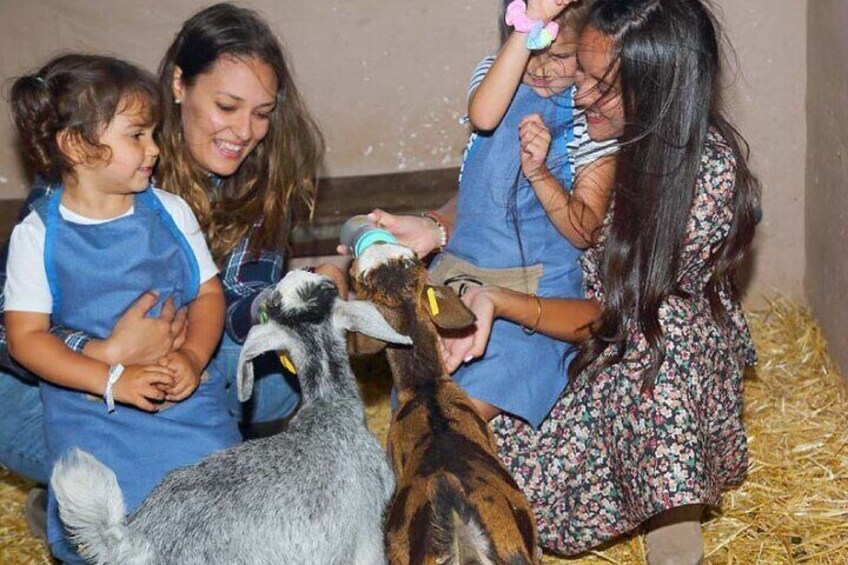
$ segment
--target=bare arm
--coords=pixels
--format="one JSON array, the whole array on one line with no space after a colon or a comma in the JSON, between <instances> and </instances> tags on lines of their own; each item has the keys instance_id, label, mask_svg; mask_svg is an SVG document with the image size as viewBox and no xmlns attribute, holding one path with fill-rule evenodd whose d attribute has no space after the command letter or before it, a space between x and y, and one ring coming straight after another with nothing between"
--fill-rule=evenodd
<instances>
[{"instance_id":1,"label":"bare arm","mask_svg":"<svg viewBox=\"0 0 848 565\"><path fill-rule=\"evenodd\" d=\"M582 249L590 247L596 240L606 212L615 171L615 156L609 156L598 160L578 171L571 193L567 192L553 175L546 169L541 174L530 179L531 184L550 219L559 232L577 248Z\"/></svg>"},{"instance_id":2,"label":"bare arm","mask_svg":"<svg viewBox=\"0 0 848 565\"><path fill-rule=\"evenodd\" d=\"M542 298L497 287L470 288L462 299L477 317L474 331L465 335L445 337L441 340L445 362L449 371L453 372L460 364L482 356L488 343L493 322L499 317L527 327L533 328L538 332L560 340L575 343L587 338L591 325L601 314L601 306L597 301L590 299Z\"/></svg>"},{"instance_id":3,"label":"bare arm","mask_svg":"<svg viewBox=\"0 0 848 565\"><path fill-rule=\"evenodd\" d=\"M494 306L494 314L496 318L503 318L529 328L535 326L535 331L562 341L577 343L588 337L591 324L597 319L601 311L600 303L592 299L538 298L526 294L495 287L490 289ZM541 315L539 308L541 304Z\"/></svg>"},{"instance_id":4,"label":"bare arm","mask_svg":"<svg viewBox=\"0 0 848 565\"><path fill-rule=\"evenodd\" d=\"M559 232L578 248L584 249L594 244L606 212L615 176L616 160L615 156L602 157L578 169L571 192L567 192L545 164L551 140L550 132L538 113L524 117L519 127L522 169L549 217Z\"/></svg>"},{"instance_id":5,"label":"bare arm","mask_svg":"<svg viewBox=\"0 0 848 565\"><path fill-rule=\"evenodd\" d=\"M10 353L26 368L50 383L98 396L104 395L110 365L87 357L68 348L63 341L49 333L50 323L49 315L40 313L12 311L6 313L7 333ZM134 405L143 410L156 411L156 405L150 400L162 400L165 395L161 388L173 384L173 375L169 369L153 365L133 365L125 368L124 373L114 387L114 398L120 402Z\"/></svg>"},{"instance_id":6,"label":"bare arm","mask_svg":"<svg viewBox=\"0 0 848 565\"><path fill-rule=\"evenodd\" d=\"M54 384L98 395L103 393L107 381L108 365L75 352L65 346L64 342L49 333L50 323L49 315L40 313L10 311L5 313L10 354L25 367L42 378Z\"/></svg>"},{"instance_id":7,"label":"bare arm","mask_svg":"<svg viewBox=\"0 0 848 565\"><path fill-rule=\"evenodd\" d=\"M426 257L441 246L441 232L435 223L427 217L408 215L394 215L376 208L369 216L371 220L389 231L397 238L399 243L412 249L421 257ZM452 233L455 225L456 217L456 196L451 198L436 211L445 221L448 232ZM341 248L339 252L345 252Z\"/></svg>"},{"instance_id":8,"label":"bare arm","mask_svg":"<svg viewBox=\"0 0 848 565\"><path fill-rule=\"evenodd\" d=\"M225 311L226 307L222 284L217 276L208 280L200 286L197 297L189 306L188 313L186 339L178 351L188 355L198 376L209 362L220 341L223 332Z\"/></svg>"},{"instance_id":9,"label":"bare arm","mask_svg":"<svg viewBox=\"0 0 848 565\"><path fill-rule=\"evenodd\" d=\"M456 205L457 197L455 196L451 198L436 211L446 220L448 229L452 231L455 225L456 217Z\"/></svg>"},{"instance_id":10,"label":"bare arm","mask_svg":"<svg viewBox=\"0 0 848 565\"><path fill-rule=\"evenodd\" d=\"M496 59L478 87L469 95L468 110L468 116L473 129L481 131L490 131L496 128L505 114L521 81L531 53L525 45L526 33L512 32L498 54Z\"/></svg>"},{"instance_id":11,"label":"bare arm","mask_svg":"<svg viewBox=\"0 0 848 565\"><path fill-rule=\"evenodd\" d=\"M477 88L470 94L468 104L468 117L474 129L482 131L490 131L496 128L505 114L523 77L531 52L526 46L527 34L513 31L499 52L495 61ZM550 21L558 16L572 0L529 0L527 7L527 16L534 20Z\"/></svg>"},{"instance_id":12,"label":"bare arm","mask_svg":"<svg viewBox=\"0 0 848 565\"><path fill-rule=\"evenodd\" d=\"M222 286L218 277L213 277L200 286L197 297L189 306L185 341L180 348L168 354L160 360L160 364L169 368L175 376L173 385L165 388L166 399L170 401L181 401L189 397L199 386L202 374L213 354L223 334L226 305Z\"/></svg>"}]
</instances>

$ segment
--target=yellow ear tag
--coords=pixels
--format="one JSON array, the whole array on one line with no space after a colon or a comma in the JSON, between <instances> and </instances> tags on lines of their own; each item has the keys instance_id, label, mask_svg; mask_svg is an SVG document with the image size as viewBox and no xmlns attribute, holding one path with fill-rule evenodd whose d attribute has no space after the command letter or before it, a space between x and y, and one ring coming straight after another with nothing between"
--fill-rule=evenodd
<instances>
[{"instance_id":1,"label":"yellow ear tag","mask_svg":"<svg viewBox=\"0 0 848 565\"><path fill-rule=\"evenodd\" d=\"M287 353L283 352L279 354L279 359L284 368L291 373L296 375L297 371L295 367L289 357Z\"/></svg>"},{"instance_id":2,"label":"yellow ear tag","mask_svg":"<svg viewBox=\"0 0 848 565\"><path fill-rule=\"evenodd\" d=\"M436 296L436 293L433 287L429 287L426 292L429 303L429 306L432 316L438 316L440 312Z\"/></svg>"}]
</instances>

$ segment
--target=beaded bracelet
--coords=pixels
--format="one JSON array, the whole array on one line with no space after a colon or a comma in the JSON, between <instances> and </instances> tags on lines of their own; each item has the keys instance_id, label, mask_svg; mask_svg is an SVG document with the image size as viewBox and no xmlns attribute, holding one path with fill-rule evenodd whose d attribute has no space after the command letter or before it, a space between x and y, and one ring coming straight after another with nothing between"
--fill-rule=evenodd
<instances>
[{"instance_id":1,"label":"beaded bracelet","mask_svg":"<svg viewBox=\"0 0 848 565\"><path fill-rule=\"evenodd\" d=\"M434 211L427 211L422 213L422 217L428 218L435 223L440 232L440 243L437 251L441 251L447 244L449 236L449 231L447 223L442 215Z\"/></svg>"},{"instance_id":2,"label":"beaded bracelet","mask_svg":"<svg viewBox=\"0 0 848 565\"><path fill-rule=\"evenodd\" d=\"M512 26L517 32L528 34L525 43L528 49L532 51L548 48L557 36L559 29L557 22L551 21L546 24L541 20L533 20L528 17L526 13L527 7L523 0L513 0L507 7L505 15L505 21L508 26Z\"/></svg>"}]
</instances>

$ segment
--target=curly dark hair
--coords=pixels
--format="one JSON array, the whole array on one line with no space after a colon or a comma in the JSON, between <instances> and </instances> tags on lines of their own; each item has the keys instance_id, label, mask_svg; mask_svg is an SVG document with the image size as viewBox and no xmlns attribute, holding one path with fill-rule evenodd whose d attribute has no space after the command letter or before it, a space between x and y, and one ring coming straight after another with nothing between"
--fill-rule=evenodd
<instances>
[{"instance_id":1,"label":"curly dark hair","mask_svg":"<svg viewBox=\"0 0 848 565\"><path fill-rule=\"evenodd\" d=\"M109 148L99 143L100 136L116 114L131 109L139 113L146 125L154 125L158 120L160 104L156 79L152 74L130 63L107 56L74 53L58 56L32 74L19 77L11 86L10 99L13 118L24 149L24 156L37 174L52 182L58 181L78 164L60 148L58 138L60 133L74 140L86 159L109 159Z\"/></svg>"}]
</instances>

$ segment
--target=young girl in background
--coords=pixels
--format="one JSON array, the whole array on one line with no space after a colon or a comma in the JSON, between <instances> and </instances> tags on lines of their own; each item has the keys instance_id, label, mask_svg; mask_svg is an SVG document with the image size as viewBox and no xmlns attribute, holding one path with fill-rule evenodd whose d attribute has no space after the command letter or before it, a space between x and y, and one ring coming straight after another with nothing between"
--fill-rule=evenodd
<instances>
[{"instance_id":1,"label":"young girl in background","mask_svg":"<svg viewBox=\"0 0 848 565\"><path fill-rule=\"evenodd\" d=\"M576 38L585 8L564 0L534 0L525 8L523 2L512 3L506 12L519 14L516 30L509 36L496 58L485 58L475 71L469 89L469 119L474 129L463 162L458 196L438 211L427 214L437 222L376 212L371 216L423 256L444 244L444 251L433 260L430 280L460 287L477 284L495 284L540 296L582 298L582 276L578 262L582 249L591 244L606 208L614 163L610 145L594 144L585 138L585 123L572 104ZM538 427L564 389L571 349L568 344L536 333L536 323L523 326L501 319L496 322L484 357L459 367L454 375L487 420L504 411ZM520 23L530 21L560 23L559 33L550 45L536 52L527 47L532 37ZM455 337L445 342L449 347L460 347L467 338Z\"/></svg>"},{"instance_id":2,"label":"young girl in background","mask_svg":"<svg viewBox=\"0 0 848 565\"><path fill-rule=\"evenodd\" d=\"M227 414L225 384L219 376L200 378L219 341L223 327L224 298L217 271L193 213L182 199L149 186L159 150L152 137L159 109L155 78L134 66L112 58L86 55L67 55L53 60L33 75L20 78L13 85L11 99L15 121L28 158L39 175L53 184L50 194L34 202L31 213L12 231L5 289L5 320L10 353L25 367L40 376L48 457L51 465L74 446L91 453L115 471L130 513L168 471L191 463L241 440L234 420ZM188 309L186 339L157 363L127 365L103 363L69 349L63 341L49 333L51 324L75 328L101 340L109 336L122 313L142 294L152 290L158 295L158 309L167 301ZM66 563L82 562L64 538L53 496L48 506L48 540L53 554Z\"/></svg>"}]
</instances>

